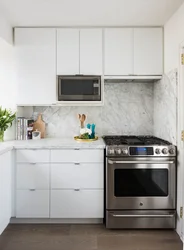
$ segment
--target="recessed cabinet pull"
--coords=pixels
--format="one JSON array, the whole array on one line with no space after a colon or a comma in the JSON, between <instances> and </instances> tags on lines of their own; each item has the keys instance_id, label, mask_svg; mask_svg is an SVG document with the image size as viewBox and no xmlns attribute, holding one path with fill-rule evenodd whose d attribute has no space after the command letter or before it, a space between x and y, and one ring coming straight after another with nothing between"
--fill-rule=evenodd
<instances>
[{"instance_id":1,"label":"recessed cabinet pull","mask_svg":"<svg viewBox=\"0 0 184 250\"><path fill-rule=\"evenodd\" d=\"M80 165L80 163L73 163L76 165Z\"/></svg>"},{"instance_id":2,"label":"recessed cabinet pull","mask_svg":"<svg viewBox=\"0 0 184 250\"><path fill-rule=\"evenodd\" d=\"M35 191L35 189L28 189L31 191Z\"/></svg>"},{"instance_id":3,"label":"recessed cabinet pull","mask_svg":"<svg viewBox=\"0 0 184 250\"><path fill-rule=\"evenodd\" d=\"M29 164L34 165L36 164L36 162L32 162Z\"/></svg>"},{"instance_id":4,"label":"recessed cabinet pull","mask_svg":"<svg viewBox=\"0 0 184 250\"><path fill-rule=\"evenodd\" d=\"M80 191L80 189L74 189L74 191Z\"/></svg>"},{"instance_id":5,"label":"recessed cabinet pull","mask_svg":"<svg viewBox=\"0 0 184 250\"><path fill-rule=\"evenodd\" d=\"M74 150L81 150L79 148L75 148Z\"/></svg>"}]
</instances>

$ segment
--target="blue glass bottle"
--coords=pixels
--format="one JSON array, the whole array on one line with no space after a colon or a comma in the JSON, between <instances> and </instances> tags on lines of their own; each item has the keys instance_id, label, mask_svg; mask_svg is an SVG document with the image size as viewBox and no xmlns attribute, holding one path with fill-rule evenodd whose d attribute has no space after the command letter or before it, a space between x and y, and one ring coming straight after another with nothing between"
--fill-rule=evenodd
<instances>
[{"instance_id":1,"label":"blue glass bottle","mask_svg":"<svg viewBox=\"0 0 184 250\"><path fill-rule=\"evenodd\" d=\"M91 137L93 140L95 137L95 126L97 125L93 124L92 123L91 128L92 132Z\"/></svg>"}]
</instances>

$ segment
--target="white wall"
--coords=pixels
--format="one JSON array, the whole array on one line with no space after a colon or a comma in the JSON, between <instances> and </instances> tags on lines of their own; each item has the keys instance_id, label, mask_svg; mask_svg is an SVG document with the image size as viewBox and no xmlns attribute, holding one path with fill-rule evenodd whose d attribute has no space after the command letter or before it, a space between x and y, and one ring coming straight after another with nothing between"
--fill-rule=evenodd
<instances>
[{"instance_id":1,"label":"white wall","mask_svg":"<svg viewBox=\"0 0 184 250\"><path fill-rule=\"evenodd\" d=\"M13 44L13 30L10 24L2 14L0 11L0 37L7 41L8 43Z\"/></svg>"},{"instance_id":2,"label":"white wall","mask_svg":"<svg viewBox=\"0 0 184 250\"><path fill-rule=\"evenodd\" d=\"M0 39L0 106L2 106L6 108L9 108L15 111L16 109L16 100L17 92L15 76L15 62L14 51L14 47L1 38ZM15 137L15 130L14 125L12 128L8 130L5 134L5 139L14 139Z\"/></svg>"},{"instance_id":3,"label":"white wall","mask_svg":"<svg viewBox=\"0 0 184 250\"><path fill-rule=\"evenodd\" d=\"M179 58L180 46L184 41L184 4L182 4L182 5L169 20L165 25L164 28L164 35L165 59L164 57L165 65L165 73L167 74L171 71L175 69L179 71L179 77L180 75L180 65ZM182 82L179 81L178 86L178 104L179 102L177 130L178 136L178 151L177 180L177 215L178 213L177 220L177 227L176 229L178 233L181 237L182 239L183 233L183 225L182 221L179 217L180 210L180 206L183 206L184 199L183 201L184 194L182 190L183 184L183 165L184 151L181 145L180 134L180 132L183 128L182 122L182 118L180 119L183 115L180 110L183 105L183 97L184 97L182 93L181 84Z\"/></svg>"},{"instance_id":4,"label":"white wall","mask_svg":"<svg viewBox=\"0 0 184 250\"><path fill-rule=\"evenodd\" d=\"M184 4L182 4L182 5L169 20L165 25L164 28L164 36L165 44L164 42L165 52L165 72L166 74L170 71L176 68L179 68L179 46L184 40Z\"/></svg>"}]
</instances>

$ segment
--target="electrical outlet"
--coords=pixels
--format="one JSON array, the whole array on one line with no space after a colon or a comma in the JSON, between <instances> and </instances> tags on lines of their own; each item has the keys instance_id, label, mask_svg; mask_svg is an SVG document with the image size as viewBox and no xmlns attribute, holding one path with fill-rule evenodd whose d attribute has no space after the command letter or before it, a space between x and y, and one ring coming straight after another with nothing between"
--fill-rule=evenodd
<instances>
[{"instance_id":1,"label":"electrical outlet","mask_svg":"<svg viewBox=\"0 0 184 250\"><path fill-rule=\"evenodd\" d=\"M183 216L183 207L180 207L180 217L182 220Z\"/></svg>"}]
</instances>

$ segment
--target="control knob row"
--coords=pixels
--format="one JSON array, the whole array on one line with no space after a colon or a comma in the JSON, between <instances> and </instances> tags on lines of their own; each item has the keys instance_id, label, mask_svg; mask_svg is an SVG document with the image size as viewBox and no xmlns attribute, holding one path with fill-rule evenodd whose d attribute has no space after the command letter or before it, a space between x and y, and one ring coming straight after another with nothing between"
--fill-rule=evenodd
<instances>
[{"instance_id":1,"label":"control knob row","mask_svg":"<svg viewBox=\"0 0 184 250\"><path fill-rule=\"evenodd\" d=\"M163 148L162 150L162 152L160 148L156 148L155 151L156 154L161 154L161 152L165 155L169 153L172 154L176 153L175 152L174 148L171 148L168 152L168 149L167 148Z\"/></svg>"},{"instance_id":2,"label":"control knob row","mask_svg":"<svg viewBox=\"0 0 184 250\"><path fill-rule=\"evenodd\" d=\"M118 148L114 150L114 148L110 148L108 151L109 154L111 155L115 154L120 155L120 154L127 155L128 153L128 149L124 148L122 150L119 148Z\"/></svg>"}]
</instances>

